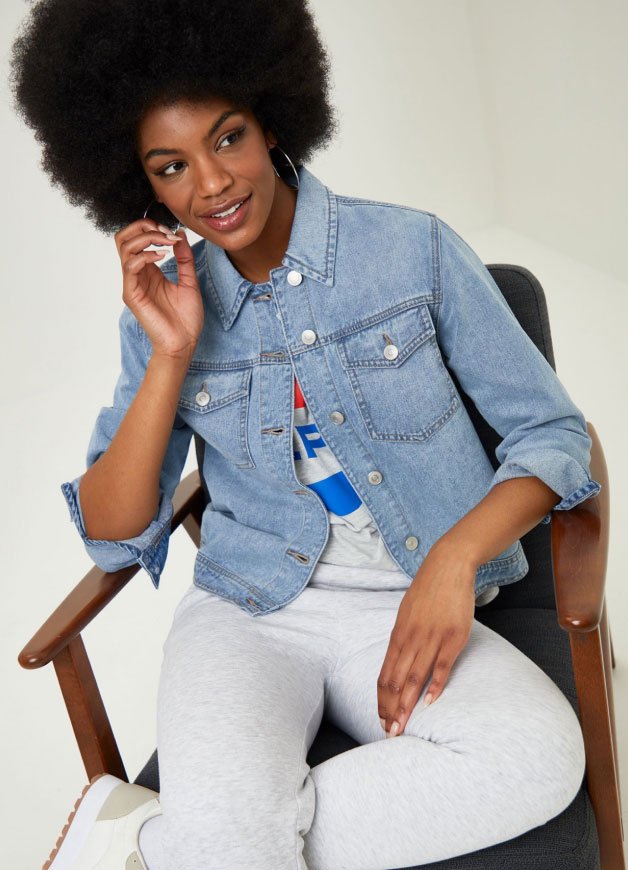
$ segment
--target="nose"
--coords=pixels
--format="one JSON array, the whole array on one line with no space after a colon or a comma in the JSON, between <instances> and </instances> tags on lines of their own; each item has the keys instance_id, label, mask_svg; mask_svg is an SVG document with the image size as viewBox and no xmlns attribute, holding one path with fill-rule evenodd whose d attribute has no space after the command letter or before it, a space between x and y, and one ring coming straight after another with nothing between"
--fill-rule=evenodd
<instances>
[{"instance_id":1,"label":"nose","mask_svg":"<svg viewBox=\"0 0 628 870\"><path fill-rule=\"evenodd\" d=\"M198 197L203 199L208 198L216 199L220 197L223 192L231 186L233 182L233 178L231 174L220 160L208 156L205 157L197 164L195 174L195 188Z\"/></svg>"}]
</instances>

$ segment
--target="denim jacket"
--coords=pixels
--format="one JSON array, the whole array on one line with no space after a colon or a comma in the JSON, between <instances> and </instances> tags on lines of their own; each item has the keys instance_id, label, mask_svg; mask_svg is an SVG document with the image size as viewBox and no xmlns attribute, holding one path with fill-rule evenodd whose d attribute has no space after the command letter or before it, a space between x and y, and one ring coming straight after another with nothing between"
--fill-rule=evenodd
<instances>
[{"instance_id":1,"label":"denim jacket","mask_svg":"<svg viewBox=\"0 0 628 870\"><path fill-rule=\"evenodd\" d=\"M308 582L329 537L329 519L321 498L296 477L293 458L293 376L294 372L320 432L370 512L394 562L412 580L432 545L502 480L536 475L562 498L553 510L568 510L601 489L589 475L590 443L584 418L549 365L517 321L485 266L471 248L438 216L418 209L335 194L302 166L288 250L265 284L254 284L242 277L221 248L204 239L192 246L205 309L204 326L182 388L160 476L160 502L155 517L141 534L127 540L96 540L86 537L79 500L79 477L61 487L88 554L98 566L110 572L139 561L157 588L168 550L173 493L181 475L193 432L205 441L202 472L211 498L202 516L201 541L194 568L194 584L227 599L255 617L277 610L296 598ZM126 306L119 317L122 367L111 406L100 409L87 451L87 468L106 450L140 385L151 353L150 339ZM529 568L519 540L476 570L475 592L521 580ZM500 465L495 473L445 365L445 361L486 420L503 439L495 452ZM171 281L177 281L174 257L160 266Z\"/></svg>"}]
</instances>

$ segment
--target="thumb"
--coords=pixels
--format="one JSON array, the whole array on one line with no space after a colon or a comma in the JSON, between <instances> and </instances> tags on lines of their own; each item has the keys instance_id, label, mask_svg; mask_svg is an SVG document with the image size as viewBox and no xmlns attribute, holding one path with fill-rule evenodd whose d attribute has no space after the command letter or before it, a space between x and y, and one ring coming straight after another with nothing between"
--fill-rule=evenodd
<instances>
[{"instance_id":1,"label":"thumb","mask_svg":"<svg viewBox=\"0 0 628 870\"><path fill-rule=\"evenodd\" d=\"M178 284L197 286L198 282L195 269L194 256L188 239L184 229L180 227L175 234L182 240L173 245L173 250L174 256L177 262L178 276Z\"/></svg>"}]
</instances>

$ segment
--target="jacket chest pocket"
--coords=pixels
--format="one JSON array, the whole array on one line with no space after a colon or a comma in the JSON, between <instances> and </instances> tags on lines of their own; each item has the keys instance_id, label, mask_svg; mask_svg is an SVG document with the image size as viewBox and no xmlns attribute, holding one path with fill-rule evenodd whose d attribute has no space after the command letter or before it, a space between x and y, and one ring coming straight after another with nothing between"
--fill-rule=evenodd
<instances>
[{"instance_id":1,"label":"jacket chest pocket","mask_svg":"<svg viewBox=\"0 0 628 870\"><path fill-rule=\"evenodd\" d=\"M243 370L213 371L190 369L183 384L178 403L178 413L204 440L238 467L255 467L249 450L247 430L251 372L249 368Z\"/></svg>"},{"instance_id":2,"label":"jacket chest pocket","mask_svg":"<svg viewBox=\"0 0 628 870\"><path fill-rule=\"evenodd\" d=\"M371 438L375 440L404 441L425 441L441 428L454 414L460 403L454 385L444 365L436 339L435 330L427 306L421 305L398 313L345 337L338 342L338 350L343 367L349 379L363 419Z\"/></svg>"}]
</instances>

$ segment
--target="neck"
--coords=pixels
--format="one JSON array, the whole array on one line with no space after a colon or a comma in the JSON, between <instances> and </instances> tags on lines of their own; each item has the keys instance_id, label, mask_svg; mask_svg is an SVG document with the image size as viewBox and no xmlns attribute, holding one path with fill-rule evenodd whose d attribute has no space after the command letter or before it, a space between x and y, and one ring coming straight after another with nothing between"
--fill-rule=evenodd
<instances>
[{"instance_id":1,"label":"neck","mask_svg":"<svg viewBox=\"0 0 628 870\"><path fill-rule=\"evenodd\" d=\"M276 179L275 194L270 214L262 232L253 245L249 246L246 250L227 253L229 259L241 275L253 283L264 283L268 281L270 270L280 265L287 249L296 207L297 192L281 180Z\"/></svg>"}]
</instances>

